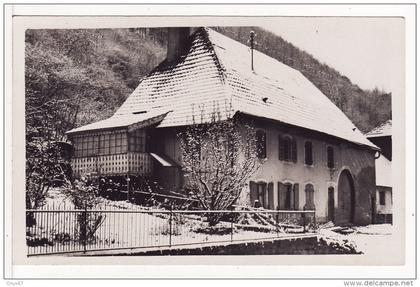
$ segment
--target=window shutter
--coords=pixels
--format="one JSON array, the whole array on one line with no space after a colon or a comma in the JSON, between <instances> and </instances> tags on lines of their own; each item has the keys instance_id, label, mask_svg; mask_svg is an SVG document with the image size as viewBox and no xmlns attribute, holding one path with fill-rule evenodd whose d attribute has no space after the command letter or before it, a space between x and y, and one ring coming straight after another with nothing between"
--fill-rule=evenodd
<instances>
[{"instance_id":1,"label":"window shutter","mask_svg":"<svg viewBox=\"0 0 420 287\"><path fill-rule=\"evenodd\" d=\"M273 190L273 184L271 181L268 185L268 208L270 209L274 209L274 205Z\"/></svg>"},{"instance_id":2,"label":"window shutter","mask_svg":"<svg viewBox=\"0 0 420 287\"><path fill-rule=\"evenodd\" d=\"M292 142L292 161L296 163L297 161L297 143L295 139L293 139Z\"/></svg>"},{"instance_id":3,"label":"window shutter","mask_svg":"<svg viewBox=\"0 0 420 287\"><path fill-rule=\"evenodd\" d=\"M282 137L283 136L279 136L279 142L278 140L279 148L279 160L282 160L283 162L284 158L284 141Z\"/></svg>"},{"instance_id":4,"label":"window shutter","mask_svg":"<svg viewBox=\"0 0 420 287\"><path fill-rule=\"evenodd\" d=\"M263 208L267 208L268 206L268 198L267 187L267 183L264 182L259 184L262 186L262 201L260 201L260 205L261 204Z\"/></svg>"},{"instance_id":5,"label":"window shutter","mask_svg":"<svg viewBox=\"0 0 420 287\"><path fill-rule=\"evenodd\" d=\"M254 207L255 200L259 199L258 198L258 194L257 185L255 182L251 181L250 184L250 196L251 206Z\"/></svg>"},{"instance_id":6,"label":"window shutter","mask_svg":"<svg viewBox=\"0 0 420 287\"><path fill-rule=\"evenodd\" d=\"M279 182L278 183L278 209L280 210L284 210L285 208L285 197L286 187L283 183Z\"/></svg>"},{"instance_id":7,"label":"window shutter","mask_svg":"<svg viewBox=\"0 0 420 287\"><path fill-rule=\"evenodd\" d=\"M293 189L294 205L293 203L294 209L295 210L299 210L299 185L297 182L296 184L294 184Z\"/></svg>"},{"instance_id":8,"label":"window shutter","mask_svg":"<svg viewBox=\"0 0 420 287\"><path fill-rule=\"evenodd\" d=\"M312 184L307 184L305 187L305 203L304 210L311 210L315 209L314 198L314 188Z\"/></svg>"}]
</instances>

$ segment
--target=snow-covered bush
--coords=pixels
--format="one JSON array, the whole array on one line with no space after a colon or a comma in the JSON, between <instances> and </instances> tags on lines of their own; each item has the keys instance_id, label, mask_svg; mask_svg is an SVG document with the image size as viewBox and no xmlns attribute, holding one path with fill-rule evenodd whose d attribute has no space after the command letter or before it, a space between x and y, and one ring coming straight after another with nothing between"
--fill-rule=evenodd
<instances>
[{"instance_id":1,"label":"snow-covered bush","mask_svg":"<svg viewBox=\"0 0 420 287\"><path fill-rule=\"evenodd\" d=\"M76 209L82 209L86 211L84 212L77 213L77 230L79 241L84 242L95 240L95 233L105 219L105 215L98 213L87 212L91 209L95 208L101 201L99 196L98 179L89 179L83 176L81 179L77 179L72 182L69 181L63 191L63 192L71 201Z\"/></svg>"},{"instance_id":2,"label":"snow-covered bush","mask_svg":"<svg viewBox=\"0 0 420 287\"><path fill-rule=\"evenodd\" d=\"M261 161L258 157L258 151L256 139L256 132L252 125L238 118L221 119L220 114L213 113L210 122L200 123L196 123L186 128L184 132L180 133L182 160L188 188L194 199L198 200L202 208L206 210L225 210L230 208L239 198L243 189L247 185L249 177L260 167ZM208 215L210 225L216 225L221 219L222 213Z\"/></svg>"}]
</instances>

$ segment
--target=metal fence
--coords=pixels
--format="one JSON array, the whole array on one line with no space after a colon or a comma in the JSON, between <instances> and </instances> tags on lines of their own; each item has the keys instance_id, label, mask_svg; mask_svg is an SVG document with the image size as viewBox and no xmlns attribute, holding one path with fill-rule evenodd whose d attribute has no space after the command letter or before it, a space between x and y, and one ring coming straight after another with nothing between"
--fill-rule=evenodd
<instances>
[{"instance_id":1,"label":"metal fence","mask_svg":"<svg viewBox=\"0 0 420 287\"><path fill-rule=\"evenodd\" d=\"M268 210L208 211L186 210L139 210L103 209L91 210L69 209L26 210L27 221L26 236L28 251L28 255L52 254L101 250L161 247L219 242L225 242L260 239L273 238L289 235L293 233L305 233L312 230L316 224L314 211L280 211ZM214 225L210 222L220 221Z\"/></svg>"}]
</instances>

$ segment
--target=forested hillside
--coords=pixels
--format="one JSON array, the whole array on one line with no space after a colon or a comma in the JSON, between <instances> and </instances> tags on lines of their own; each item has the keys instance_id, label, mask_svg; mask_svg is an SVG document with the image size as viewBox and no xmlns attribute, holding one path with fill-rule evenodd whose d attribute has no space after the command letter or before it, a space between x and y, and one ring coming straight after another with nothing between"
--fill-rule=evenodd
<instances>
[{"instance_id":1,"label":"forested hillside","mask_svg":"<svg viewBox=\"0 0 420 287\"><path fill-rule=\"evenodd\" d=\"M27 137L38 136L42 127L59 139L63 139L65 131L75 127L108 117L116 110L139 83L142 78L165 58L167 33L166 29L92 29L88 30L28 30L26 34L26 50L25 61ZM319 62L309 54L300 50L280 37L256 27L217 27L216 30L247 45L250 29L257 32L257 49L300 71L337 105L341 108L360 129L365 132L390 118L391 114L391 95L377 90L370 91L362 90L347 78L328 66Z\"/></svg>"},{"instance_id":2,"label":"forested hillside","mask_svg":"<svg viewBox=\"0 0 420 287\"><path fill-rule=\"evenodd\" d=\"M352 121L361 131L366 132L384 122L391 117L391 94L375 89L369 91L360 89L357 85L355 85L346 77L334 69L326 65L321 63L310 54L299 49L280 37L272 33L257 27L217 27L216 30L244 44L247 44L250 36L250 30L255 30L257 44L256 49L282 62L287 65L300 71L316 86L338 106Z\"/></svg>"}]
</instances>

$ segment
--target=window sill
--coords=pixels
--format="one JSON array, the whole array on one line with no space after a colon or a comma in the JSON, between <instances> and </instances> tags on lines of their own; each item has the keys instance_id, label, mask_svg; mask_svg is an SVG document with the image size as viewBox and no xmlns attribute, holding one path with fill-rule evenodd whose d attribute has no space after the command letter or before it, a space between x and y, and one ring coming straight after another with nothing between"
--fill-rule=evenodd
<instances>
[{"instance_id":1,"label":"window sill","mask_svg":"<svg viewBox=\"0 0 420 287\"><path fill-rule=\"evenodd\" d=\"M307 168L314 168L314 164L310 165L306 164L303 165Z\"/></svg>"},{"instance_id":2,"label":"window sill","mask_svg":"<svg viewBox=\"0 0 420 287\"><path fill-rule=\"evenodd\" d=\"M285 164L292 165L292 164L296 164L296 162L292 161L278 160Z\"/></svg>"}]
</instances>

